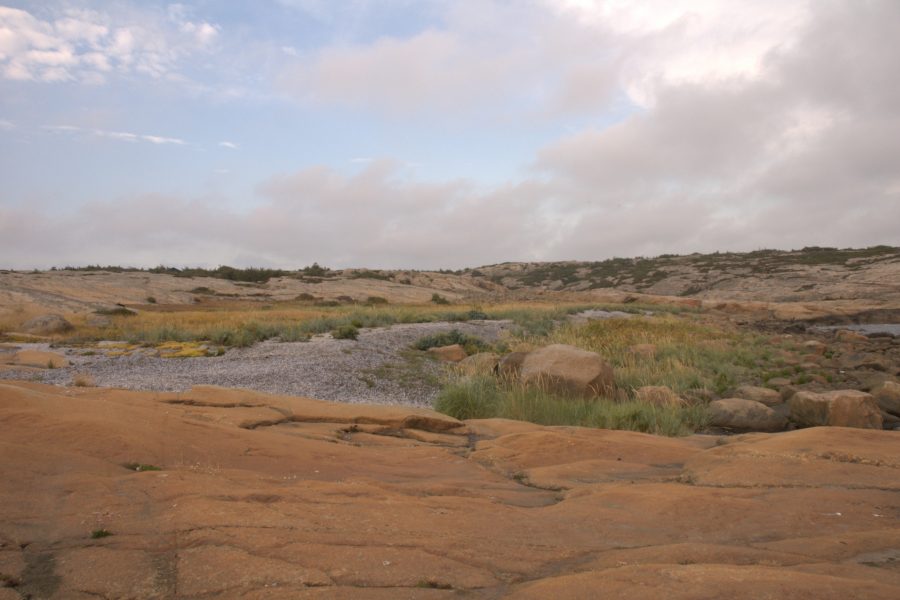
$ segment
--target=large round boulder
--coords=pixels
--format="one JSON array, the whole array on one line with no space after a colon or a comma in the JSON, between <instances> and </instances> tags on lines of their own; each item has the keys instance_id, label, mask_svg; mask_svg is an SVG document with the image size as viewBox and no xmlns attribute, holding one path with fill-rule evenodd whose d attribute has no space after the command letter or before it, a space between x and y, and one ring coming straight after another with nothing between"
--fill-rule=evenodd
<instances>
[{"instance_id":1,"label":"large round boulder","mask_svg":"<svg viewBox=\"0 0 900 600\"><path fill-rule=\"evenodd\" d=\"M886 381L873 388L871 392L880 408L887 413L900 416L900 383L893 381Z\"/></svg>"},{"instance_id":2,"label":"large round boulder","mask_svg":"<svg viewBox=\"0 0 900 600\"><path fill-rule=\"evenodd\" d=\"M599 354L563 344L554 344L530 352L522 361L519 377L524 384L539 385L551 391L562 394L584 397L595 397L612 393L615 387L613 369Z\"/></svg>"},{"instance_id":3,"label":"large round boulder","mask_svg":"<svg viewBox=\"0 0 900 600\"><path fill-rule=\"evenodd\" d=\"M779 431L784 429L787 424L787 418L760 402L741 398L728 398L714 401L709 404L710 425L737 431Z\"/></svg>"},{"instance_id":4,"label":"large round boulder","mask_svg":"<svg viewBox=\"0 0 900 600\"><path fill-rule=\"evenodd\" d=\"M29 320L23 324L23 330L27 333L39 335L52 335L64 333L73 329L73 325L60 315L56 314L46 314Z\"/></svg>"},{"instance_id":5,"label":"large round boulder","mask_svg":"<svg viewBox=\"0 0 900 600\"><path fill-rule=\"evenodd\" d=\"M788 402L790 409L790 419L801 426L833 426L878 429L883 429L883 418L878 404L872 395L858 390L836 390L830 392L820 393L801 391L794 394Z\"/></svg>"}]
</instances>

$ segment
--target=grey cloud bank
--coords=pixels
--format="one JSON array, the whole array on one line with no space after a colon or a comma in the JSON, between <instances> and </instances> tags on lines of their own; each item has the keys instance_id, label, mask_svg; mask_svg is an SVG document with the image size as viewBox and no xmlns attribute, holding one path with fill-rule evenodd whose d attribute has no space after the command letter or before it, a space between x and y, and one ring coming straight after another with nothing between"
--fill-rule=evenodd
<instances>
[{"instance_id":1,"label":"grey cloud bank","mask_svg":"<svg viewBox=\"0 0 900 600\"><path fill-rule=\"evenodd\" d=\"M535 88L534 101L508 110L539 120L549 113L595 111L627 89L636 110L612 126L598 123L535 149L533 160L523 178L486 189L469 180L419 181L397 161L379 159L359 164L360 172L350 174L325 166L305 167L258 182L253 205L244 209L226 208L214 198L148 194L81 205L62 215L8 202L0 203L0 266L21 268L90 263L218 265L299 267L315 261L335 267L353 266L429 268L474 266L509 260L598 259L674 252L900 244L900 53L892 49L900 32L900 2L814 2L799 11L760 48L753 47L727 66L704 63L703 44L715 49L725 42L709 33L691 39L691 14L644 30L588 12L536 12L492 41L481 34L491 23L468 21L454 12L447 32L426 32L401 40L381 39L369 45L327 48L306 62L288 62L276 84L302 102L335 103L396 118L406 113L503 112L506 98ZM491 53L495 45L524 44L522 28L544 34L519 57L511 51ZM546 90L547 73L556 69L561 75ZM494 18L510 18L500 7ZM770 13L754 13L764 24Z\"/></svg>"}]
</instances>

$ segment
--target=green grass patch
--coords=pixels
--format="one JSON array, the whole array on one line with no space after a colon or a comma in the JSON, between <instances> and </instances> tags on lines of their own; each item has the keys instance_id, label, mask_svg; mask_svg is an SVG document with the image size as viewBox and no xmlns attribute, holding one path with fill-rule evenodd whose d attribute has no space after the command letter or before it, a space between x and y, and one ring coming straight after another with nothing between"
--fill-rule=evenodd
<instances>
[{"instance_id":1,"label":"green grass patch","mask_svg":"<svg viewBox=\"0 0 900 600\"><path fill-rule=\"evenodd\" d=\"M431 348L447 346L458 344L464 348L467 354L473 354L481 352L486 352L491 350L491 345L477 337L465 334L456 329L454 329L449 332L438 333L422 337L412 345L416 350L426 351Z\"/></svg>"},{"instance_id":2,"label":"green grass patch","mask_svg":"<svg viewBox=\"0 0 900 600\"><path fill-rule=\"evenodd\" d=\"M620 402L602 398L594 399L571 398L554 394L540 388L504 383L491 376L477 376L469 378L458 378L445 385L435 403L435 409L458 419L503 418L526 421L543 425L568 425L627 430L670 436L688 435L705 427L707 423L707 408L702 405L663 407L634 401Z\"/></svg>"},{"instance_id":3,"label":"green grass patch","mask_svg":"<svg viewBox=\"0 0 900 600\"><path fill-rule=\"evenodd\" d=\"M139 472L146 471L161 471L163 468L153 465L134 462L128 462L121 465L128 470Z\"/></svg>"},{"instance_id":4,"label":"green grass patch","mask_svg":"<svg viewBox=\"0 0 900 600\"><path fill-rule=\"evenodd\" d=\"M111 536L114 534L106 529L96 529L91 532L91 539L99 539Z\"/></svg>"}]
</instances>

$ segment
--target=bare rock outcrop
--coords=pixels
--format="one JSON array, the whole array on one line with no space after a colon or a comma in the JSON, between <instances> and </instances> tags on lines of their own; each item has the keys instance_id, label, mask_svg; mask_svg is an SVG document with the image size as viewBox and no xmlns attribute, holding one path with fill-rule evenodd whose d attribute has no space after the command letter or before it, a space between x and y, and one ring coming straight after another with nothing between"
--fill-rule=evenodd
<instances>
[{"instance_id":1,"label":"bare rock outcrop","mask_svg":"<svg viewBox=\"0 0 900 600\"><path fill-rule=\"evenodd\" d=\"M786 433L664 438L640 433L539 425L499 419L460 421L420 408L333 403L209 386L182 393L146 393L107 389L64 388L24 382L0 383L0 423L4 476L0 481L0 570L12 596L50 599L218 597L263 598L560 598L804 598L890 600L900 597L900 578L895 569L900 522L900 433L836 427L804 429Z\"/></svg>"}]
</instances>

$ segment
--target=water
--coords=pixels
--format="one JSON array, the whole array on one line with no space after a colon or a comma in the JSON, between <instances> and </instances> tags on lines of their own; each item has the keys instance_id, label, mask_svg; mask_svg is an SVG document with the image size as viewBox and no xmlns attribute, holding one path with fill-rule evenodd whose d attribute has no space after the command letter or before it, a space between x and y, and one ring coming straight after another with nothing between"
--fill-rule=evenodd
<instances>
[{"instance_id":1,"label":"water","mask_svg":"<svg viewBox=\"0 0 900 600\"><path fill-rule=\"evenodd\" d=\"M867 324L860 324L833 326L822 326L816 328L823 330L836 330L845 329L858 332L863 334L882 333L889 333L893 335L900 336L900 324L884 323L871 323Z\"/></svg>"}]
</instances>

